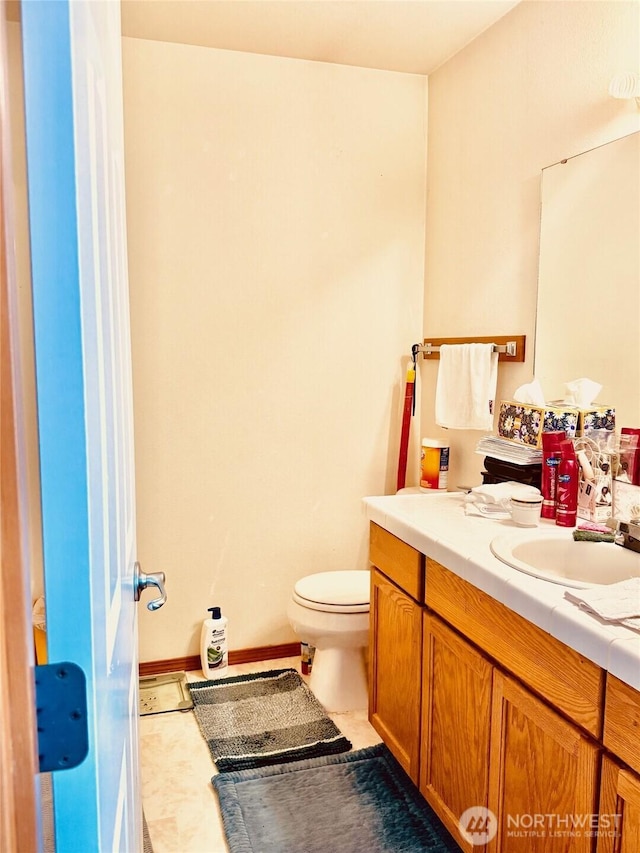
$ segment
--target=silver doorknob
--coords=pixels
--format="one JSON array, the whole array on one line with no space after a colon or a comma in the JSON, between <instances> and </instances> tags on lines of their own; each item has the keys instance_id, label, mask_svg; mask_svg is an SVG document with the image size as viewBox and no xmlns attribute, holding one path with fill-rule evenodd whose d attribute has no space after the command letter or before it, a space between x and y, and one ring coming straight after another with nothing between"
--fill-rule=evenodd
<instances>
[{"instance_id":1,"label":"silver doorknob","mask_svg":"<svg viewBox=\"0 0 640 853\"><path fill-rule=\"evenodd\" d=\"M149 587L155 586L160 591L160 596L151 600L147 604L147 608L151 611L158 610L167 601L167 594L164 586L165 580L165 572L148 573L142 572L139 562L136 561L134 565L134 595L135 601L139 601L142 591Z\"/></svg>"}]
</instances>

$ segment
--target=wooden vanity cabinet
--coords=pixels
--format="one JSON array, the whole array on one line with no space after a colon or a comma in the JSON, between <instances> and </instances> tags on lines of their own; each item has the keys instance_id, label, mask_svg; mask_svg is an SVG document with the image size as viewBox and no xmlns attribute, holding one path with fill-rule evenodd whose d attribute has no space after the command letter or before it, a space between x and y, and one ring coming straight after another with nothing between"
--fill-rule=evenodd
<instances>
[{"instance_id":1,"label":"wooden vanity cabinet","mask_svg":"<svg viewBox=\"0 0 640 853\"><path fill-rule=\"evenodd\" d=\"M419 778L422 651L422 603L424 599L424 573L425 559L422 554L376 524L371 522L369 558L373 566L371 573L369 683L369 720L416 786Z\"/></svg>"},{"instance_id":2,"label":"wooden vanity cabinet","mask_svg":"<svg viewBox=\"0 0 640 853\"><path fill-rule=\"evenodd\" d=\"M418 783L420 741L420 716L422 649L422 609L416 601L374 567L371 572L369 706L369 720L414 783Z\"/></svg>"},{"instance_id":3,"label":"wooden vanity cabinet","mask_svg":"<svg viewBox=\"0 0 640 853\"><path fill-rule=\"evenodd\" d=\"M603 739L605 747L623 761L619 762L610 756L605 756L602 769L600 807L601 822L606 818L610 824L612 814L618 816L616 828L618 837L601 826L601 833L598 837L597 853L639 853L640 846L640 692L608 673L606 683L604 732Z\"/></svg>"},{"instance_id":4,"label":"wooden vanity cabinet","mask_svg":"<svg viewBox=\"0 0 640 853\"><path fill-rule=\"evenodd\" d=\"M600 792L600 800L597 845L597 853L638 853L640 849L640 777L628 769L623 767L607 755L603 758Z\"/></svg>"},{"instance_id":5,"label":"wooden vanity cabinet","mask_svg":"<svg viewBox=\"0 0 640 853\"><path fill-rule=\"evenodd\" d=\"M603 742L607 748L635 771L640 774L640 692L608 673L606 683L606 689ZM637 849L640 853L640 844Z\"/></svg>"},{"instance_id":6,"label":"wooden vanity cabinet","mask_svg":"<svg viewBox=\"0 0 640 853\"><path fill-rule=\"evenodd\" d=\"M574 853L591 853L593 842L587 827L571 837L567 834L573 829L568 822L572 816L590 816L597 813L597 792L600 746L513 679L496 669L493 680L491 748L489 762L489 807L498 817L498 833L487 846L487 853L549 853L556 850ZM532 827L532 815L541 823Z\"/></svg>"},{"instance_id":7,"label":"wooden vanity cabinet","mask_svg":"<svg viewBox=\"0 0 640 853\"><path fill-rule=\"evenodd\" d=\"M602 699L604 688L604 672L600 667L476 587L433 560L427 559L426 605L507 672L514 676L596 739L602 736Z\"/></svg>"},{"instance_id":8,"label":"wooden vanity cabinet","mask_svg":"<svg viewBox=\"0 0 640 853\"><path fill-rule=\"evenodd\" d=\"M425 612L423 618L422 754L419 789L464 851L478 850L459 831L459 818L471 805L486 806L488 801L488 780L493 667L486 658L432 613Z\"/></svg>"},{"instance_id":9,"label":"wooden vanity cabinet","mask_svg":"<svg viewBox=\"0 0 640 853\"><path fill-rule=\"evenodd\" d=\"M487 806L498 818L498 833L487 846L487 853L550 853L554 851L590 853L593 840L585 833L580 838L562 839L563 826L554 827L553 819L541 829L545 832L531 835L531 815L594 815L597 810L597 789L600 746L501 669L428 610L423 617L423 680L420 790L464 851L471 853L480 846L462 836L459 825L460 815L473 806Z\"/></svg>"},{"instance_id":10,"label":"wooden vanity cabinet","mask_svg":"<svg viewBox=\"0 0 640 853\"><path fill-rule=\"evenodd\" d=\"M372 573L369 719L463 850L471 853L640 853L640 744L640 693L431 559L427 559L385 530L372 524L371 557ZM473 806L487 806L497 817L497 833L484 846L461 835L460 816ZM567 824L573 816L588 823L577 830ZM610 825L619 814L619 826Z\"/></svg>"}]
</instances>

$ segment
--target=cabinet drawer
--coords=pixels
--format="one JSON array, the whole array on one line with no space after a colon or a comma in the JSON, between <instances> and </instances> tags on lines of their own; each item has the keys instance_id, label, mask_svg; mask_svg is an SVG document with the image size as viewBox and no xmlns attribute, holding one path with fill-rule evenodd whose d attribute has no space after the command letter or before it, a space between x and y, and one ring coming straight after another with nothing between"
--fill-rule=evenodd
<instances>
[{"instance_id":1,"label":"cabinet drawer","mask_svg":"<svg viewBox=\"0 0 640 853\"><path fill-rule=\"evenodd\" d=\"M433 560L427 558L426 579L426 599L427 605L518 678L589 733L599 738L602 730L604 671L595 664Z\"/></svg>"},{"instance_id":2,"label":"cabinet drawer","mask_svg":"<svg viewBox=\"0 0 640 853\"><path fill-rule=\"evenodd\" d=\"M604 730L603 744L636 771L640 773L640 692L608 673L606 689Z\"/></svg>"},{"instance_id":3,"label":"cabinet drawer","mask_svg":"<svg viewBox=\"0 0 640 853\"><path fill-rule=\"evenodd\" d=\"M424 586L424 558L422 554L373 522L370 522L370 549L369 558L372 564L382 571L385 575L418 602L423 602Z\"/></svg>"}]
</instances>

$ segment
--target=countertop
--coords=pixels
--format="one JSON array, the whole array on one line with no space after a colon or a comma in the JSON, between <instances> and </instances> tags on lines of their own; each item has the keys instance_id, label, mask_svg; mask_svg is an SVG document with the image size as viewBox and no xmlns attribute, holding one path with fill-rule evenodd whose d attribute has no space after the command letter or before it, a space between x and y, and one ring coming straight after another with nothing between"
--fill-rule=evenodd
<instances>
[{"instance_id":1,"label":"countertop","mask_svg":"<svg viewBox=\"0 0 640 853\"><path fill-rule=\"evenodd\" d=\"M620 625L605 622L564 598L568 587L540 579L507 566L491 553L490 542L496 536L518 529L511 520L501 520L464 514L464 493L433 492L364 498L368 518L422 553L436 561L634 688L640 691L640 633ZM542 519L538 528L529 528L528 532L556 527L555 522Z\"/></svg>"}]
</instances>

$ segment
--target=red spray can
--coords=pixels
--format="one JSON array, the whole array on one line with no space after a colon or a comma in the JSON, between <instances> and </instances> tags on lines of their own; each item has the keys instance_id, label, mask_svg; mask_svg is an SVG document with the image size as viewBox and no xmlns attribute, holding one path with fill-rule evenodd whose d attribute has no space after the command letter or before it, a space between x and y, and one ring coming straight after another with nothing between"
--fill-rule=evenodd
<instances>
[{"instance_id":1,"label":"red spray can","mask_svg":"<svg viewBox=\"0 0 640 853\"><path fill-rule=\"evenodd\" d=\"M561 449L562 457L558 468L556 524L560 526L569 527L575 526L577 521L578 467L574 446L572 440L562 442Z\"/></svg>"},{"instance_id":2,"label":"red spray can","mask_svg":"<svg viewBox=\"0 0 640 853\"><path fill-rule=\"evenodd\" d=\"M541 489L543 500L541 511L541 517L551 519L556 518L557 484L558 468L561 460L560 443L566 439L566 431L551 431L542 433L543 461L542 468Z\"/></svg>"}]
</instances>

